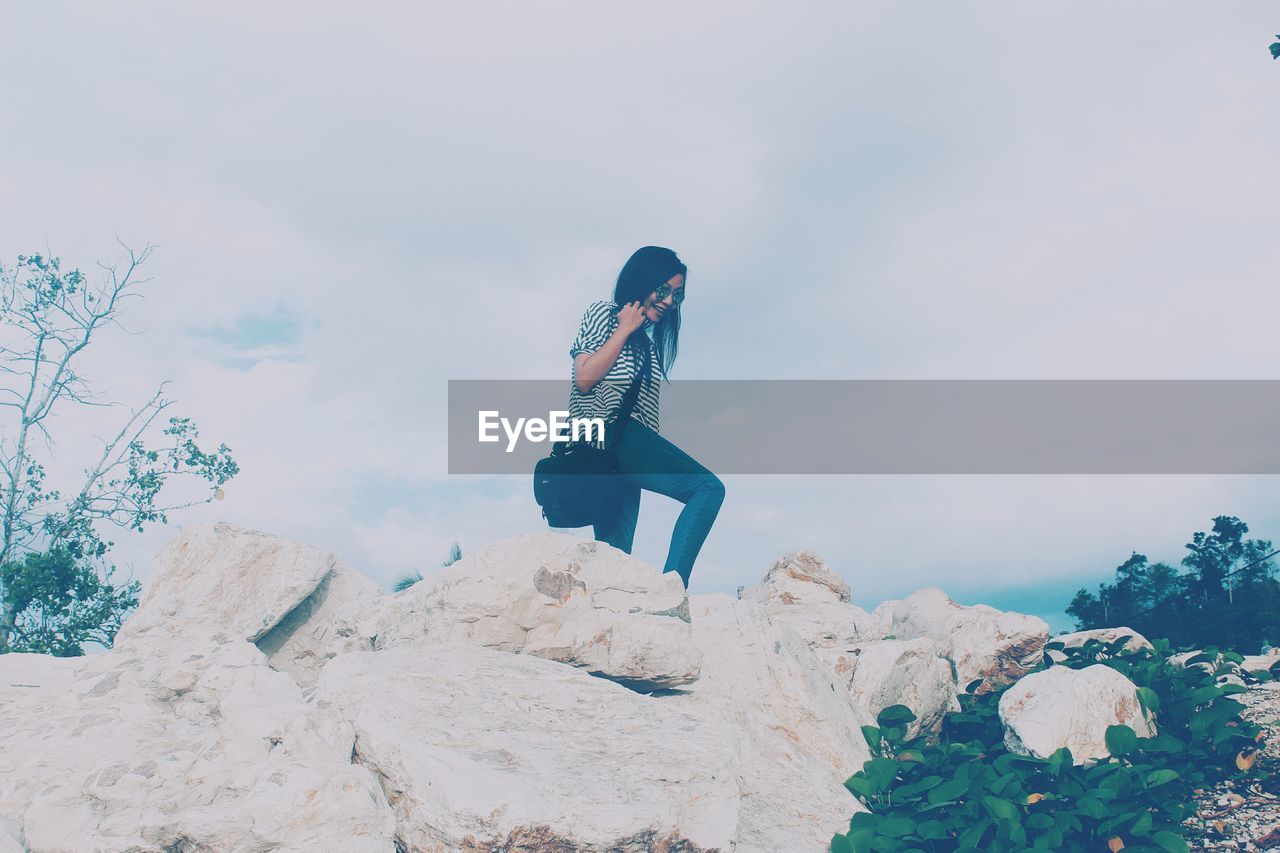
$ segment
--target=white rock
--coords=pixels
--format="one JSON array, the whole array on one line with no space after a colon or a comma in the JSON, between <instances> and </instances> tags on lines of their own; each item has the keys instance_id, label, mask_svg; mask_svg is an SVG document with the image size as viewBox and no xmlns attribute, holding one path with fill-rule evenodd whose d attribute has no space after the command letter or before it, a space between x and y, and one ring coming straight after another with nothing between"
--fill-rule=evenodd
<instances>
[{"instance_id":1,"label":"white rock","mask_svg":"<svg viewBox=\"0 0 1280 853\"><path fill-rule=\"evenodd\" d=\"M789 553L778 559L766 573L760 585L754 590L755 600L767 607L774 604L789 605L827 603L851 603L851 594L848 585L839 575L828 567L817 554L809 550L797 550Z\"/></svg>"},{"instance_id":2,"label":"white rock","mask_svg":"<svg viewBox=\"0 0 1280 853\"><path fill-rule=\"evenodd\" d=\"M82 657L53 657L41 654L10 653L0 655L0 690L11 687L32 689L40 687L67 684L74 680L76 672L87 660Z\"/></svg>"},{"instance_id":3,"label":"white rock","mask_svg":"<svg viewBox=\"0 0 1280 853\"><path fill-rule=\"evenodd\" d=\"M795 632L775 622L760 605L718 594L691 597L694 639L703 653L702 679L667 699L702 711L734 735L742 795L736 849L757 851L826 849L834 832L847 830L850 815L863 809L842 784L871 757L859 726L873 722Z\"/></svg>"},{"instance_id":4,"label":"white rock","mask_svg":"<svg viewBox=\"0 0 1280 853\"><path fill-rule=\"evenodd\" d=\"M152 576L136 611L117 634L120 641L175 621L190 623L203 622L249 641L258 640L308 597L334 571L338 560L330 551L220 522L188 526L156 556Z\"/></svg>"},{"instance_id":5,"label":"white rock","mask_svg":"<svg viewBox=\"0 0 1280 853\"><path fill-rule=\"evenodd\" d=\"M7 819L0 817L0 853L27 853L27 848L21 841L21 834L17 826Z\"/></svg>"},{"instance_id":6,"label":"white rock","mask_svg":"<svg viewBox=\"0 0 1280 853\"><path fill-rule=\"evenodd\" d=\"M1077 648L1082 646L1091 639L1096 639L1104 644L1109 644L1127 635L1129 639L1122 648L1127 651L1137 651L1143 649L1153 649L1152 644L1140 633L1130 628L1122 627L1092 629L1064 634L1053 637L1051 642L1063 644L1064 648Z\"/></svg>"},{"instance_id":7,"label":"white rock","mask_svg":"<svg viewBox=\"0 0 1280 853\"><path fill-rule=\"evenodd\" d=\"M540 533L504 540L473 553L397 595L385 597L371 627L379 650L428 644L462 642L499 650L534 655L576 666L641 690L686 685L698 678L700 656L692 641L687 600L682 582L674 573L666 574L606 544L564 534Z\"/></svg>"},{"instance_id":8,"label":"white rock","mask_svg":"<svg viewBox=\"0 0 1280 853\"><path fill-rule=\"evenodd\" d=\"M332 569L310 594L255 643L267 655L272 666L290 673L301 686L308 687L316 683L320 670L328 660L340 653L372 650L374 643L374 629L369 623L382 593L373 582L352 570L339 560L335 560Z\"/></svg>"},{"instance_id":9,"label":"white rock","mask_svg":"<svg viewBox=\"0 0 1280 853\"><path fill-rule=\"evenodd\" d=\"M900 640L927 637L937 641L943 655L955 664L957 688L962 691L973 681L979 679L983 682L976 692L987 692L1017 679L1041 662L1041 652L1048 638L1048 624L1037 617L999 610L985 605L965 606L958 604L937 587L931 587L916 592L901 601L882 604L873 615L873 619L888 629L887 633Z\"/></svg>"},{"instance_id":10,"label":"white rock","mask_svg":"<svg viewBox=\"0 0 1280 853\"><path fill-rule=\"evenodd\" d=\"M512 655L470 645L437 645L339 656L324 668L317 690L318 701L330 704L355 727L357 761L378 774L399 819L399 845L408 850L510 849L567 850L731 849L739 817L734 745L720 722L682 709L664 698L647 697L568 666L530 656Z\"/></svg>"},{"instance_id":11,"label":"white rock","mask_svg":"<svg viewBox=\"0 0 1280 853\"><path fill-rule=\"evenodd\" d=\"M1172 666L1178 668L1186 668L1190 660L1205 653L1199 650L1193 650L1168 656L1168 663ZM1225 662L1221 653L1210 656L1213 660L1204 660L1198 661L1190 666L1211 674Z\"/></svg>"},{"instance_id":12,"label":"white rock","mask_svg":"<svg viewBox=\"0 0 1280 853\"><path fill-rule=\"evenodd\" d=\"M908 728L908 736L937 731L946 712L961 710L956 695L956 685L950 662L939 655L936 642L928 637L911 640L884 640L867 642L845 650L818 650L818 656L826 661L849 691L854 701L874 718L883 708L901 704L910 708L918 717Z\"/></svg>"},{"instance_id":13,"label":"white rock","mask_svg":"<svg viewBox=\"0 0 1280 853\"><path fill-rule=\"evenodd\" d=\"M1270 668L1280 663L1280 657L1272 655L1245 655L1240 666L1241 668L1251 672L1262 672L1269 671Z\"/></svg>"},{"instance_id":14,"label":"white rock","mask_svg":"<svg viewBox=\"0 0 1280 853\"><path fill-rule=\"evenodd\" d=\"M1139 737L1155 736L1156 728L1138 703L1136 686L1122 674L1103 664L1096 664L1083 669L1055 666L1023 677L1004 692L999 701L999 716L1005 727L1005 745L1012 752L1047 757L1062 746L1069 748L1076 763L1106 756L1105 733L1109 725L1129 725Z\"/></svg>"},{"instance_id":15,"label":"white rock","mask_svg":"<svg viewBox=\"0 0 1280 853\"><path fill-rule=\"evenodd\" d=\"M870 618L866 611L851 603L848 585L812 551L800 550L784 555L770 568L759 586L743 589L740 599L763 605L773 618L792 628L814 649L843 649L866 638Z\"/></svg>"},{"instance_id":16,"label":"white rock","mask_svg":"<svg viewBox=\"0 0 1280 853\"><path fill-rule=\"evenodd\" d=\"M179 624L156 628L82 662L71 681L53 680L39 688L0 686L0 816L18 829L27 847L40 851L119 850L310 850L391 851L395 819L373 774L350 762L354 731L339 721L315 716L292 678L271 669L254 645L225 633L201 634L198 625Z\"/></svg>"}]
</instances>

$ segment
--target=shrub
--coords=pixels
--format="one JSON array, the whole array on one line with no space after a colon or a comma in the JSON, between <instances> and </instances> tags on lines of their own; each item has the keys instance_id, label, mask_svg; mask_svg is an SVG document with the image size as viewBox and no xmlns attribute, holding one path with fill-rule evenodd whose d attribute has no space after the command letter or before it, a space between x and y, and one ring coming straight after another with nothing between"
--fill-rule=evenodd
<instances>
[{"instance_id":1,"label":"shrub","mask_svg":"<svg viewBox=\"0 0 1280 853\"><path fill-rule=\"evenodd\" d=\"M1188 851L1180 823L1194 811L1193 792L1230 775L1256 775L1253 756L1261 730L1239 716L1244 707L1231 696L1247 689L1236 683L1218 684L1224 675L1235 674L1246 680L1257 678L1239 670L1240 655L1207 649L1179 666L1170 662L1168 641L1155 641L1153 650L1125 651L1125 636L1107 644L1094 640L1072 650L1050 642L1048 647L1067 656L1055 665L1047 654L1040 668L1053 665L1081 668L1101 661L1134 681L1140 703L1156 717L1158 735L1139 738L1130 726L1109 726L1105 739L1112 756L1077 766L1065 747L1045 759L1009 753L997 709L1003 689L979 695L974 681L960 698L962 710L946 716L938 736L905 737L915 713L900 704L885 709L877 716L877 725L862 728L873 756L845 785L871 811L854 814L847 833L832 837L832 853L1003 849Z\"/></svg>"}]
</instances>

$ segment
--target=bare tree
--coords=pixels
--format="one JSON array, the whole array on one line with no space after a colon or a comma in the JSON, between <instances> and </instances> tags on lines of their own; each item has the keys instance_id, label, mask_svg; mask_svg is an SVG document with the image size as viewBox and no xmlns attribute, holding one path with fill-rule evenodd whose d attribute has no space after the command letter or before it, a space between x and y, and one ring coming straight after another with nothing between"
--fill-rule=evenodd
<instances>
[{"instance_id":1,"label":"bare tree","mask_svg":"<svg viewBox=\"0 0 1280 853\"><path fill-rule=\"evenodd\" d=\"M189 418L168 417L162 447L150 450L141 439L156 419L174 403L164 397L165 381L147 402L134 411L93 464L83 469L83 481L67 493L46 487L37 439L43 439L45 451L52 452L54 441L46 426L54 410L70 404L107 407L120 404L97 401L78 369L95 333L116 321L125 299L143 282L137 272L153 250L150 245L138 254L124 246L127 258L112 266L99 264L105 279L92 287L78 268L64 273L60 259L38 254L18 257L16 267L0 269L0 403L12 416L0 416L0 653L16 650L50 651L49 642L31 639L38 632L74 631L87 640L109 645L124 614L118 611L136 603L136 592L108 603L81 600L97 588L81 571L79 585L68 585L66 570L39 572L43 566L100 560L114 543L98 537L97 526L103 522L140 532L148 521L167 522L167 512L223 497L220 487L239 472L225 444L209 455L197 447L198 430ZM208 496L167 506L158 499L167 480L188 476L209 483ZM63 637L62 653L76 653L80 637ZM60 607L74 624L63 625L49 611ZM62 561L31 559L41 554L62 554ZM106 593L119 593L108 583Z\"/></svg>"}]
</instances>

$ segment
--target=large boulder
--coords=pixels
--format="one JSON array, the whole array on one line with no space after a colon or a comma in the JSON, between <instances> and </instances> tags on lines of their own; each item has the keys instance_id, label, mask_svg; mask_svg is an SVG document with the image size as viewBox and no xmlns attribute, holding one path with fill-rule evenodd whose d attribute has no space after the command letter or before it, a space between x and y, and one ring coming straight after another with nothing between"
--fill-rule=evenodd
<instances>
[{"instance_id":1,"label":"large boulder","mask_svg":"<svg viewBox=\"0 0 1280 853\"><path fill-rule=\"evenodd\" d=\"M761 604L772 617L796 631L814 649L832 649L842 651L868 636L870 618L866 611L851 602L851 595L847 583L823 562L817 554L807 549L789 552L774 563L758 586L741 590L739 598Z\"/></svg>"},{"instance_id":2,"label":"large boulder","mask_svg":"<svg viewBox=\"0 0 1280 853\"><path fill-rule=\"evenodd\" d=\"M1081 648L1090 640L1097 640L1106 646L1124 637L1128 638L1122 648L1125 651L1138 651L1144 649L1153 649L1152 644L1140 633L1129 627L1118 627L1090 629L1058 635L1052 638L1051 643L1061 643L1064 648Z\"/></svg>"},{"instance_id":3,"label":"large boulder","mask_svg":"<svg viewBox=\"0 0 1280 853\"><path fill-rule=\"evenodd\" d=\"M951 663L939 654L937 643L931 639L922 637L912 640L890 640L868 641L840 651L818 649L817 653L832 669L841 683L847 688L855 703L874 717L885 708L894 705L905 705L915 713L916 719L908 728L908 736L938 732L945 713L960 710Z\"/></svg>"},{"instance_id":4,"label":"large boulder","mask_svg":"<svg viewBox=\"0 0 1280 853\"><path fill-rule=\"evenodd\" d=\"M1103 664L1096 664L1082 669L1054 666L1023 677L1001 695L998 707L1000 718L1005 728L1005 744L1011 752L1047 757L1061 747L1069 748L1076 763L1109 755L1105 740L1107 726L1128 725L1140 738L1156 735L1155 725L1138 701L1136 685L1118 671Z\"/></svg>"},{"instance_id":5,"label":"large boulder","mask_svg":"<svg viewBox=\"0 0 1280 853\"><path fill-rule=\"evenodd\" d=\"M878 627L867 612L851 602L851 592L845 581L811 550L790 551L774 563L757 587L742 590L739 598L763 605L772 620L795 631L848 691L856 705L873 717L889 705L904 704L912 708L918 718L910 728L912 734L936 730L946 709L958 709L955 682L950 662L940 656L937 642L923 637L908 641L881 640Z\"/></svg>"},{"instance_id":6,"label":"large boulder","mask_svg":"<svg viewBox=\"0 0 1280 853\"><path fill-rule=\"evenodd\" d=\"M1048 661L1055 664L1065 662L1069 657L1065 650L1082 648L1086 643L1096 640L1108 646L1123 637L1128 638L1122 647L1122 651L1135 652L1143 649L1154 650L1153 646L1143 635L1132 629L1124 627L1090 629L1058 635L1052 638L1046 646L1044 653ZM1061 644L1062 648L1058 648L1056 644Z\"/></svg>"},{"instance_id":7,"label":"large boulder","mask_svg":"<svg viewBox=\"0 0 1280 853\"><path fill-rule=\"evenodd\" d=\"M310 850L391 851L395 819L372 772L350 763L355 731L339 721L315 715L291 677L271 669L262 653L243 638L177 624L169 628L160 625L68 670L50 661L57 674L35 687L0 683L0 822L14 826L25 848L42 851L114 850Z\"/></svg>"},{"instance_id":8,"label":"large boulder","mask_svg":"<svg viewBox=\"0 0 1280 853\"><path fill-rule=\"evenodd\" d=\"M861 808L842 784L871 757L859 727L873 722L794 631L775 621L760 604L712 594L691 597L693 636L704 657L700 681L663 699L699 711L733 736L741 798L736 844L738 850L825 850L834 831L846 831L850 815Z\"/></svg>"},{"instance_id":9,"label":"large boulder","mask_svg":"<svg viewBox=\"0 0 1280 853\"><path fill-rule=\"evenodd\" d=\"M350 722L356 733L355 761L377 774L396 814L400 850L696 850L732 847L738 820L737 755L728 731L719 721L551 661L468 645L444 645L343 655L326 666L317 688L317 699Z\"/></svg>"},{"instance_id":10,"label":"large boulder","mask_svg":"<svg viewBox=\"0 0 1280 853\"><path fill-rule=\"evenodd\" d=\"M329 551L264 533L219 522L189 526L162 549L155 559L152 575L138 608L118 633L121 641L176 622L203 623L252 642L262 637L309 597L327 579L341 568L339 559ZM357 575L352 584L362 584L368 593L377 593L375 584Z\"/></svg>"},{"instance_id":11,"label":"large boulder","mask_svg":"<svg viewBox=\"0 0 1280 853\"><path fill-rule=\"evenodd\" d=\"M937 642L942 655L954 663L957 687L963 692L973 681L981 681L975 692L985 693L1012 682L1040 664L1042 650L1048 639L1048 624L1038 617L1000 610L984 605L965 606L957 603L939 588L929 587L916 592L901 601L884 602L871 615L879 630L895 639L931 638Z\"/></svg>"},{"instance_id":12,"label":"large boulder","mask_svg":"<svg viewBox=\"0 0 1280 853\"><path fill-rule=\"evenodd\" d=\"M538 533L501 541L466 556L397 595L385 597L369 625L379 650L439 643L465 643L561 661L643 691L693 683L699 676L700 655L692 640L688 602L682 582L675 573L666 574L608 545L563 534Z\"/></svg>"}]
</instances>

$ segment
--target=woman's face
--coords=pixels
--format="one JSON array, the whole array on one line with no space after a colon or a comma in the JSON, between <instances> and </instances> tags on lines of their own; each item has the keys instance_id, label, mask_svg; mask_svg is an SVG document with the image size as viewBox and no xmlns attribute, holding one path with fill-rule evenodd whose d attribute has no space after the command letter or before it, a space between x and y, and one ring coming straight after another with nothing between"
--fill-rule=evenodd
<instances>
[{"instance_id":1,"label":"woman's face","mask_svg":"<svg viewBox=\"0 0 1280 853\"><path fill-rule=\"evenodd\" d=\"M645 316L651 322L658 323L666 313L674 309L674 291L684 288L684 274L678 273L666 282L673 292L662 300L658 300L656 291L649 293L641 307Z\"/></svg>"}]
</instances>

